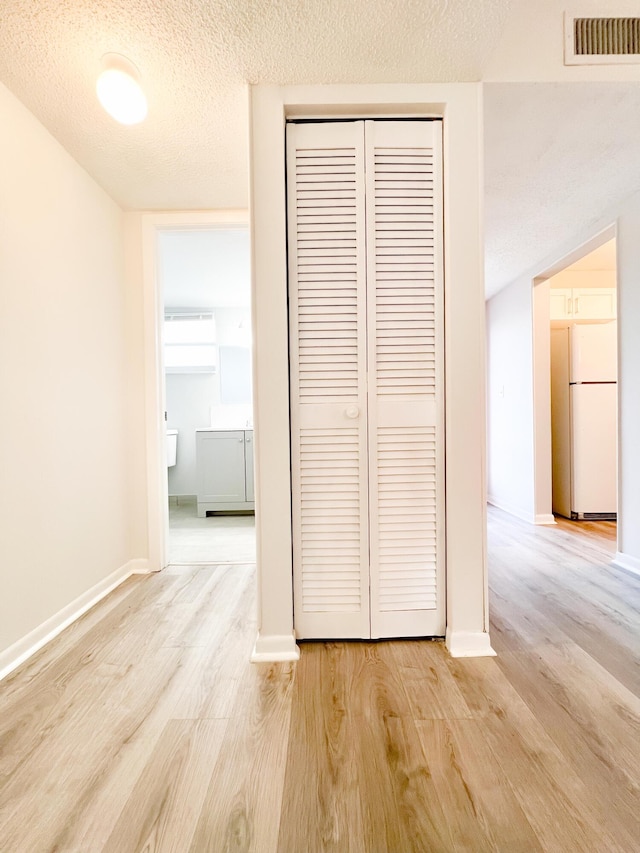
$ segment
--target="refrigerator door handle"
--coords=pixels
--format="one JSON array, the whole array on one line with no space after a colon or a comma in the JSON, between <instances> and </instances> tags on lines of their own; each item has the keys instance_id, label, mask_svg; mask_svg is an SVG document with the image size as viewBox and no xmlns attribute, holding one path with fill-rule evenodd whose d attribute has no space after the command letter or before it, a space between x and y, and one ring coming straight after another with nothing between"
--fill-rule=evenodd
<instances>
[{"instance_id":1,"label":"refrigerator door handle","mask_svg":"<svg viewBox=\"0 0 640 853\"><path fill-rule=\"evenodd\" d=\"M575 300L575 315L578 316L579 312L579 297L576 297Z\"/></svg>"}]
</instances>

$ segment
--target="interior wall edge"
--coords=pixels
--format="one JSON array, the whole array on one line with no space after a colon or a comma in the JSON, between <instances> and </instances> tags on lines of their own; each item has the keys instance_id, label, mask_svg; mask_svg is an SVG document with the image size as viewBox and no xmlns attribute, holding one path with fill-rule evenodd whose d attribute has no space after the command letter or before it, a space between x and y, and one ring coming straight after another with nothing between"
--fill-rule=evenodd
<instances>
[{"instance_id":1,"label":"interior wall edge","mask_svg":"<svg viewBox=\"0 0 640 853\"><path fill-rule=\"evenodd\" d=\"M636 576L640 576L640 559L628 554L618 551L617 551L612 563L614 567L619 568Z\"/></svg>"},{"instance_id":2,"label":"interior wall edge","mask_svg":"<svg viewBox=\"0 0 640 853\"><path fill-rule=\"evenodd\" d=\"M533 524L540 523L548 523L546 522L538 522L535 514L528 510L508 503L493 495L489 494L487 498L488 504L526 522Z\"/></svg>"}]
</instances>

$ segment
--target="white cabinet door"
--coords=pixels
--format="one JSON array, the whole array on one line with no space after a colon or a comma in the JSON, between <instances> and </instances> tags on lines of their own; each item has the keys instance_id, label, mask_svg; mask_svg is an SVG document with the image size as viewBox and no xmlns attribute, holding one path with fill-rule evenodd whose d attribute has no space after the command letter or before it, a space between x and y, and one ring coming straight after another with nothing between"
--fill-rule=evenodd
<instances>
[{"instance_id":1,"label":"white cabinet door","mask_svg":"<svg viewBox=\"0 0 640 853\"><path fill-rule=\"evenodd\" d=\"M246 493L245 500L248 502L254 502L255 498L254 485L254 454L253 431L245 431L245 489Z\"/></svg>"},{"instance_id":2,"label":"white cabinet door","mask_svg":"<svg viewBox=\"0 0 640 853\"><path fill-rule=\"evenodd\" d=\"M440 122L356 122L289 125L287 136L291 382L291 414L295 625L299 638L331 638L440 635L444 634L443 456L441 130Z\"/></svg>"},{"instance_id":3,"label":"white cabinet door","mask_svg":"<svg viewBox=\"0 0 640 853\"><path fill-rule=\"evenodd\" d=\"M616 288L551 288L550 293L550 320L588 321L593 320L612 320L616 318Z\"/></svg>"},{"instance_id":4,"label":"white cabinet door","mask_svg":"<svg viewBox=\"0 0 640 853\"><path fill-rule=\"evenodd\" d=\"M206 503L236 503L245 501L245 440L244 431L214 431L197 433L198 491L198 501Z\"/></svg>"},{"instance_id":5,"label":"white cabinet door","mask_svg":"<svg viewBox=\"0 0 640 853\"><path fill-rule=\"evenodd\" d=\"M550 320L563 320L572 318L572 290L569 288L552 288L550 291Z\"/></svg>"},{"instance_id":6,"label":"white cabinet door","mask_svg":"<svg viewBox=\"0 0 640 853\"><path fill-rule=\"evenodd\" d=\"M616 290L612 288L573 288L573 320L607 320L616 318Z\"/></svg>"}]
</instances>

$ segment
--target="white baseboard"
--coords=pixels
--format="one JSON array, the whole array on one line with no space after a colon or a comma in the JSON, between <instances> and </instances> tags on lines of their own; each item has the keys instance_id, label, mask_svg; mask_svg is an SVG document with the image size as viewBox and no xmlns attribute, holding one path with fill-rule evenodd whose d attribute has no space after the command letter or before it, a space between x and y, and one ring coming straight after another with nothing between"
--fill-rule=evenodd
<instances>
[{"instance_id":1,"label":"white baseboard","mask_svg":"<svg viewBox=\"0 0 640 853\"><path fill-rule=\"evenodd\" d=\"M133 574L144 573L149 569L143 569L141 564L147 564L147 560L132 560L106 577L18 641L0 653L0 681L45 645Z\"/></svg>"},{"instance_id":2,"label":"white baseboard","mask_svg":"<svg viewBox=\"0 0 640 853\"><path fill-rule=\"evenodd\" d=\"M287 635L262 635L258 633L253 651L250 659L252 663L257 663L283 661L295 661L299 659L300 653L293 634Z\"/></svg>"},{"instance_id":3,"label":"white baseboard","mask_svg":"<svg viewBox=\"0 0 640 853\"><path fill-rule=\"evenodd\" d=\"M485 632L455 631L451 631L447 628L445 642L447 649L452 657L473 657L496 656L496 652L491 648L489 634Z\"/></svg>"},{"instance_id":4,"label":"white baseboard","mask_svg":"<svg viewBox=\"0 0 640 853\"><path fill-rule=\"evenodd\" d=\"M620 568L637 576L640 576L640 559L618 551L612 561L613 566Z\"/></svg>"},{"instance_id":5,"label":"white baseboard","mask_svg":"<svg viewBox=\"0 0 640 853\"><path fill-rule=\"evenodd\" d=\"M536 514L534 523L537 525L556 525L557 523L553 514Z\"/></svg>"},{"instance_id":6,"label":"white baseboard","mask_svg":"<svg viewBox=\"0 0 640 853\"><path fill-rule=\"evenodd\" d=\"M536 516L521 509L505 503L493 496L489 495L487 498L487 502L491 505L501 510L522 520L532 524L536 523Z\"/></svg>"},{"instance_id":7,"label":"white baseboard","mask_svg":"<svg viewBox=\"0 0 640 853\"><path fill-rule=\"evenodd\" d=\"M129 561L127 565L129 568L129 574L149 574L158 571L158 569L153 569L150 564L149 560L146 558L137 558Z\"/></svg>"}]
</instances>

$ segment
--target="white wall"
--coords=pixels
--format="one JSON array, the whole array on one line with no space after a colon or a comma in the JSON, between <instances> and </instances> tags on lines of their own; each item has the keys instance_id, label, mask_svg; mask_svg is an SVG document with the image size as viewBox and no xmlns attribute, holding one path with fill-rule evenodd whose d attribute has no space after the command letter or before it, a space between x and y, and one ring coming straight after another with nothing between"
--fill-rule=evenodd
<instances>
[{"instance_id":1,"label":"white wall","mask_svg":"<svg viewBox=\"0 0 640 853\"><path fill-rule=\"evenodd\" d=\"M549 280L551 288L616 288L616 270L563 270L555 275Z\"/></svg>"},{"instance_id":2,"label":"white wall","mask_svg":"<svg viewBox=\"0 0 640 853\"><path fill-rule=\"evenodd\" d=\"M127 517L126 344L122 212L7 89L0 85L0 293L0 397L2 401L0 448L2 536L0 540L0 670L25 637L73 603L124 567L131 554Z\"/></svg>"},{"instance_id":3,"label":"white wall","mask_svg":"<svg viewBox=\"0 0 640 853\"><path fill-rule=\"evenodd\" d=\"M602 220L557 248L532 272L498 293L487 303L489 363L489 491L493 502L519 515L533 512L534 481L527 473L535 468L535 451L532 410L534 395L531 361L531 341L533 322L531 293L534 279L539 275L557 272L561 258L573 263L594 242L601 242L604 229L614 222L617 236L617 278L619 351L618 370L619 421L618 463L619 483L617 564L640 573L640 443L637 438L640 421L640 337L637 332L637 319L640 314L640 192L607 213ZM509 356L517 366L518 396L506 394L504 399L496 399L502 377L513 372L505 360ZM516 431L517 437L508 443L507 432ZM516 473L508 475L513 467Z\"/></svg>"},{"instance_id":4,"label":"white wall","mask_svg":"<svg viewBox=\"0 0 640 853\"><path fill-rule=\"evenodd\" d=\"M534 521L534 485L532 355L532 283L530 278L524 278L503 289L487 303L488 360L488 496L491 503L529 521Z\"/></svg>"},{"instance_id":5,"label":"white wall","mask_svg":"<svg viewBox=\"0 0 640 853\"><path fill-rule=\"evenodd\" d=\"M211 417L211 407L219 404L219 378L217 374L207 373L166 374L166 397L167 427L178 430L177 464L168 469L168 481L169 495L197 495L196 464L196 429L209 426Z\"/></svg>"},{"instance_id":6,"label":"white wall","mask_svg":"<svg viewBox=\"0 0 640 853\"><path fill-rule=\"evenodd\" d=\"M640 573L640 337L638 333L638 319L640 315L640 192L621 207L617 223L618 316L619 350L618 373L619 415L619 467L618 552L616 560L619 564Z\"/></svg>"}]
</instances>

